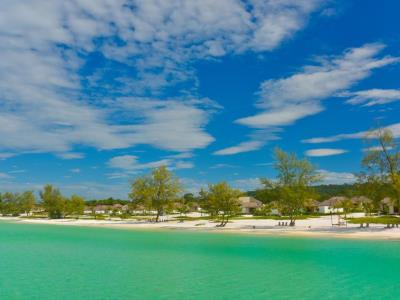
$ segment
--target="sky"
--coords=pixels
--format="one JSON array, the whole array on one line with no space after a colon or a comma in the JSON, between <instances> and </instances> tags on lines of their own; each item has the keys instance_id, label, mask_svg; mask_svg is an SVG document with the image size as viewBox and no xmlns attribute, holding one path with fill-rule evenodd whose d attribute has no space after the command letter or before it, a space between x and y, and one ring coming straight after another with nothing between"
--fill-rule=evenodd
<instances>
[{"instance_id":1,"label":"sky","mask_svg":"<svg viewBox=\"0 0 400 300\"><path fill-rule=\"evenodd\" d=\"M400 2L396 0L161 0L53 0L1 0L0 5L0 191L40 190L45 183L55 184L65 194L77 193L91 199L111 197L126 199L131 181L160 165L166 165L180 178L186 191L194 192L208 183L227 181L235 187L245 190L259 188L259 177L274 178L273 150L276 146L309 159L324 176L323 184L350 183L355 180L353 173L360 171L360 161L366 149L373 146L373 141L365 142L365 134L372 128L388 126L396 137L400 137Z\"/></svg>"}]
</instances>

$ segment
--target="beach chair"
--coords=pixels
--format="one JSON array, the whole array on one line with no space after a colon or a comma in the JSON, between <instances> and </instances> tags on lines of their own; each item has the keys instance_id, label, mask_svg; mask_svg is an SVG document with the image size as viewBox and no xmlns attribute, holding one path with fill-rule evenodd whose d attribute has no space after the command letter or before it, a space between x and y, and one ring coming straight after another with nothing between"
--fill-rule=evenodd
<instances>
[{"instance_id":1,"label":"beach chair","mask_svg":"<svg viewBox=\"0 0 400 300\"><path fill-rule=\"evenodd\" d=\"M281 222L278 222L278 226L281 226Z\"/></svg>"}]
</instances>

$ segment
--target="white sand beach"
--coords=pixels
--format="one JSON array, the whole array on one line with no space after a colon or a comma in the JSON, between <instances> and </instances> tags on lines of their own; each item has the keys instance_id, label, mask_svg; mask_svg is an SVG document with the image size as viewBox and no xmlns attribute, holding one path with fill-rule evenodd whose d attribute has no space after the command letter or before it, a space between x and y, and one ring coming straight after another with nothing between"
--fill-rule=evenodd
<instances>
[{"instance_id":1,"label":"white sand beach","mask_svg":"<svg viewBox=\"0 0 400 300\"><path fill-rule=\"evenodd\" d=\"M317 218L312 218L304 220L298 220L295 227L283 226L278 226L279 222L288 222L269 219L246 219L234 220L230 222L223 228L217 227L217 223L204 220L188 221L180 222L176 220L172 220L156 223L147 221L125 220L104 220L82 219L33 219L2 217L0 220L25 223L38 224L46 224L68 226L84 226L103 227L119 229L163 230L182 230L201 231L221 233L235 233L283 236L281 235L315 237L338 238L371 239L400 240L400 228L386 228L386 225L370 224L368 228L362 228L357 224L347 224L347 226L332 226L331 216L322 216Z\"/></svg>"}]
</instances>

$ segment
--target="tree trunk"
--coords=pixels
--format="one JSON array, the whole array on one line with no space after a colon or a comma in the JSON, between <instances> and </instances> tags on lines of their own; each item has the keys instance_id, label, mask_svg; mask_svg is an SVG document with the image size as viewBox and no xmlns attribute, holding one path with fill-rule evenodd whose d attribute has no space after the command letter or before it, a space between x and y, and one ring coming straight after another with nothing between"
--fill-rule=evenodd
<instances>
[{"instance_id":1,"label":"tree trunk","mask_svg":"<svg viewBox=\"0 0 400 300\"><path fill-rule=\"evenodd\" d=\"M217 226L222 227L226 226L225 225L224 223L225 217L225 215L222 215L222 218L221 223Z\"/></svg>"},{"instance_id":2,"label":"tree trunk","mask_svg":"<svg viewBox=\"0 0 400 300\"><path fill-rule=\"evenodd\" d=\"M159 219L161 212L160 210L157 210L157 213L155 222L157 223L159 220Z\"/></svg>"},{"instance_id":3,"label":"tree trunk","mask_svg":"<svg viewBox=\"0 0 400 300\"><path fill-rule=\"evenodd\" d=\"M229 220L229 215L227 215L225 220L224 227L225 227Z\"/></svg>"},{"instance_id":4,"label":"tree trunk","mask_svg":"<svg viewBox=\"0 0 400 300\"><path fill-rule=\"evenodd\" d=\"M290 224L289 225L291 226L295 226L295 219L293 213L290 217Z\"/></svg>"}]
</instances>

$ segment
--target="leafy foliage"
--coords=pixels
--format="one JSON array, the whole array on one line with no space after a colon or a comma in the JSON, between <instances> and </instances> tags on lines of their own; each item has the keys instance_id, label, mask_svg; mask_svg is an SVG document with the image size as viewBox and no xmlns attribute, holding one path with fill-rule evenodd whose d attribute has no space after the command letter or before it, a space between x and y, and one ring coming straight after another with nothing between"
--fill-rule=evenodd
<instances>
[{"instance_id":1,"label":"leafy foliage","mask_svg":"<svg viewBox=\"0 0 400 300\"><path fill-rule=\"evenodd\" d=\"M311 187L311 185L320 180L320 176L316 172L312 164L307 159L298 159L294 153L287 153L277 147L274 152L275 156L275 162L274 166L278 173L277 181L273 181L266 179L262 179L261 181L264 186L265 192L268 193L272 200L276 202L281 213L290 217L290 225L293 226L295 225L296 216L300 214L305 207L308 199L315 197L315 193Z\"/></svg>"},{"instance_id":2,"label":"leafy foliage","mask_svg":"<svg viewBox=\"0 0 400 300\"><path fill-rule=\"evenodd\" d=\"M178 194L181 190L181 186L179 180L164 166L156 168L149 174L136 178L131 187L131 192L129 195L134 205L143 205L157 211L156 222L159 222L159 217L165 212L178 197Z\"/></svg>"},{"instance_id":3,"label":"leafy foliage","mask_svg":"<svg viewBox=\"0 0 400 300\"><path fill-rule=\"evenodd\" d=\"M218 226L224 227L228 222L230 217L237 215L240 211L240 204L238 199L242 193L241 191L232 188L225 182L221 182L216 184L210 184L208 187L208 191L204 190L201 191L201 197L205 198L202 202L207 204L205 206L212 216L220 217L221 222Z\"/></svg>"}]
</instances>

